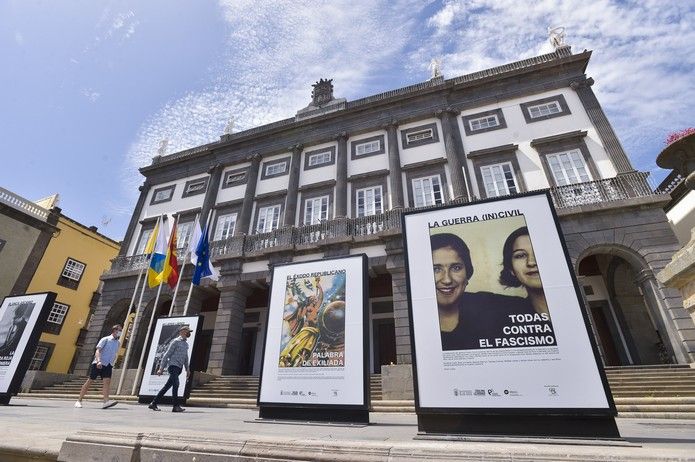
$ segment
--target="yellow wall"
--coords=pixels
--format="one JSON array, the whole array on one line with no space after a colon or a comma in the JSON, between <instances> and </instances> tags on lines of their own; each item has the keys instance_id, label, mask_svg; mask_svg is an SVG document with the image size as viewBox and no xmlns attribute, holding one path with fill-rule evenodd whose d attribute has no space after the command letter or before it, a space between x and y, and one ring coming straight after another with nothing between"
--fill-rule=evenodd
<instances>
[{"instance_id":1,"label":"yellow wall","mask_svg":"<svg viewBox=\"0 0 695 462\"><path fill-rule=\"evenodd\" d=\"M101 275L110 265L110 260L116 256L119 249L118 245L83 226L61 215L58 225L60 231L59 235L51 240L26 293L53 291L57 293L56 301L70 306L59 335L42 333L40 341L56 345L46 368L48 372L67 373L77 348L76 342L81 328L86 327L90 309L89 304L94 292L98 290ZM69 257L86 265L85 269L77 289L67 288L57 284L66 262Z\"/></svg>"}]
</instances>

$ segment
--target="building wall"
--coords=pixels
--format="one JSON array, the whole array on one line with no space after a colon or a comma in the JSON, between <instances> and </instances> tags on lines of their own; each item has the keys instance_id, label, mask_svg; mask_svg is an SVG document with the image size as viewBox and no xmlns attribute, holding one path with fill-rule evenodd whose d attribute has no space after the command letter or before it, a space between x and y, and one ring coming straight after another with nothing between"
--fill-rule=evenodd
<instances>
[{"instance_id":1,"label":"building wall","mask_svg":"<svg viewBox=\"0 0 695 462\"><path fill-rule=\"evenodd\" d=\"M31 226L7 215L0 213L0 238L5 242L0 251L0 300L9 295L17 280L41 233L39 229Z\"/></svg>"},{"instance_id":2,"label":"building wall","mask_svg":"<svg viewBox=\"0 0 695 462\"><path fill-rule=\"evenodd\" d=\"M77 348L76 343L81 328L86 328L90 312L90 302L94 293L98 288L101 274L110 266L110 261L118 254L119 246L112 241L61 215L58 222L59 234L49 244L29 285L28 292L53 291L57 293L56 301L70 306L58 335L43 332L40 341L55 345L46 369L49 372L66 373L69 369ZM57 283L68 258L74 259L86 265L81 279L76 289L68 288Z\"/></svg>"},{"instance_id":3,"label":"building wall","mask_svg":"<svg viewBox=\"0 0 695 462\"><path fill-rule=\"evenodd\" d=\"M689 242L691 238L692 229L695 228L695 191L690 191L675 204L666 214L671 225L678 239L679 243L683 246Z\"/></svg>"}]
</instances>

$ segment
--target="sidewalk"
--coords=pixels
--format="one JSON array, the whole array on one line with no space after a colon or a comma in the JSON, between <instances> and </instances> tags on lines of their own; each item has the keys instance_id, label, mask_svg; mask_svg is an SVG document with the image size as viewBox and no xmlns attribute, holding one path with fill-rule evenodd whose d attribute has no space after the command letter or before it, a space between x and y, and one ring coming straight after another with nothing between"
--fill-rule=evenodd
<instances>
[{"instance_id":1,"label":"sidewalk","mask_svg":"<svg viewBox=\"0 0 695 462\"><path fill-rule=\"evenodd\" d=\"M166 454L173 450L190 453L186 460L222 460L222 456L244 454L257 460L309 460L334 461L409 460L540 460L695 460L695 420L617 419L621 434L626 441L616 445L606 445L598 442L587 444L552 444L529 441L503 442L418 440L417 435L416 415L412 414L372 413L370 426L329 426L255 422L257 410L191 407L183 414L172 414L169 406L162 407L162 412L153 412L143 405L122 403L112 409L101 410L99 402L85 401L83 409L73 408L73 401L14 398L9 406L0 408L0 428L4 429L0 445L0 460L9 460L11 455L43 455L44 460L56 460L65 440L69 438L73 443L66 445L61 456L74 460L100 460L93 457L100 453L106 456L103 445L125 457L135 451L142 460L171 460Z\"/></svg>"}]
</instances>

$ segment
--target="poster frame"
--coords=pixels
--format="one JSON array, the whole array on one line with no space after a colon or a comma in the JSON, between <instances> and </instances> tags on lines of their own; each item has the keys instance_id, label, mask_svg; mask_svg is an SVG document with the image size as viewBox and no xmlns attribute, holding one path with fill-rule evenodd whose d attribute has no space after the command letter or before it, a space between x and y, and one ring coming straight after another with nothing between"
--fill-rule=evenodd
<instances>
[{"instance_id":1,"label":"poster frame","mask_svg":"<svg viewBox=\"0 0 695 462\"><path fill-rule=\"evenodd\" d=\"M587 310L561 228L558 216L548 189L544 189L507 196L491 198L463 203L449 204L432 208L404 212L401 217L401 224L404 246L404 262L406 273L406 288L408 296L408 310L412 360L415 409L418 416L418 426L421 431L436 433L459 433L510 434L554 436L595 436L609 438L620 437L613 418L618 414L609 386L596 341L591 328ZM418 379L409 259L408 253L406 221L408 216L439 210L465 207L469 205L499 202L508 200L535 196L545 196L564 255L565 260L579 305L581 314L608 406L604 408L526 408L504 407L497 408L443 407L424 407L420 405L419 383ZM574 433L587 431L588 435L577 435Z\"/></svg>"},{"instance_id":2,"label":"poster frame","mask_svg":"<svg viewBox=\"0 0 695 462\"><path fill-rule=\"evenodd\" d=\"M179 397L179 405L185 405L187 400L190 396L194 379L194 373L196 365L193 359L197 357L195 354L201 346L197 336L202 330L203 315L193 315L161 316L157 317L154 326L153 332L156 331L157 322L161 319L173 319L182 318L187 319L194 318L198 318L198 323L196 328L197 332L193 344L189 349L189 368L192 375L187 379ZM146 369L149 358L149 351L143 366L143 376L138 387L138 403L143 404L150 404L156 395L150 395L140 394L147 369ZM161 404L173 404L173 397L165 396L158 402ZM149 345L150 351L154 340L154 332Z\"/></svg>"},{"instance_id":3,"label":"poster frame","mask_svg":"<svg viewBox=\"0 0 695 462\"><path fill-rule=\"evenodd\" d=\"M1 306L9 299L40 295L46 295L36 321L30 334L28 340L6 392L0 392L0 405L8 405L11 397L15 395L20 391L21 385L39 341L51 309L57 297L57 293L49 291L41 292L28 293L20 295L12 295L4 297L0 306Z\"/></svg>"},{"instance_id":4,"label":"poster frame","mask_svg":"<svg viewBox=\"0 0 695 462\"><path fill-rule=\"evenodd\" d=\"M268 311L270 311L270 304L273 299L273 283L275 276L275 268L304 264L357 258L361 258L362 272L362 339L363 403L354 405L315 404L307 403L285 403L261 401L266 351L268 340L268 332L270 325L270 320L266 321L262 351L258 390L256 403L259 408L259 418L264 419L298 420L307 421L369 423L370 391L369 354L369 293L368 258L365 253L351 255L330 257L305 261L291 262L273 265L271 274L270 287L268 298Z\"/></svg>"}]
</instances>

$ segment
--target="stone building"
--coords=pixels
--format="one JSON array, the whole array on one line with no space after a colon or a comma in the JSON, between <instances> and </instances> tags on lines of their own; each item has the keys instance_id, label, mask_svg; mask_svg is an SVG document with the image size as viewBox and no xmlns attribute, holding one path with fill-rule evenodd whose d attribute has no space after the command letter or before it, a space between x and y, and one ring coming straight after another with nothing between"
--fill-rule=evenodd
<instances>
[{"instance_id":1,"label":"stone building","mask_svg":"<svg viewBox=\"0 0 695 462\"><path fill-rule=\"evenodd\" d=\"M655 276L679 246L662 209L669 196L653 192L644 173L635 171L591 88L594 80L584 74L592 52L573 53L564 45L552 53L449 79L437 76L425 82L352 101L334 97L330 79L315 83L311 103L290 118L247 130L222 135L219 141L161 157L140 170L145 180L119 255L103 278L103 294L91 324L77 370L86 370L98 338L125 317L143 258L141 253L159 215L178 216L180 241L189 239L194 218L212 213L212 259L221 269L220 281L194 288L190 311L204 316L197 368L216 375L259 374L272 265L362 252L369 256L369 305L370 372L379 374L382 364L408 365L411 361L410 339L400 217L404 210L550 188L572 260L584 292L605 364L691 363L695 355L695 325L684 310L678 293L659 284ZM154 307L155 290L146 290L142 309L146 320L154 308L160 314L168 314L172 294L165 287L158 306ZM181 313L191 276L185 272L173 313ZM138 332L130 366L134 368L145 339L145 327Z\"/></svg>"}]
</instances>

